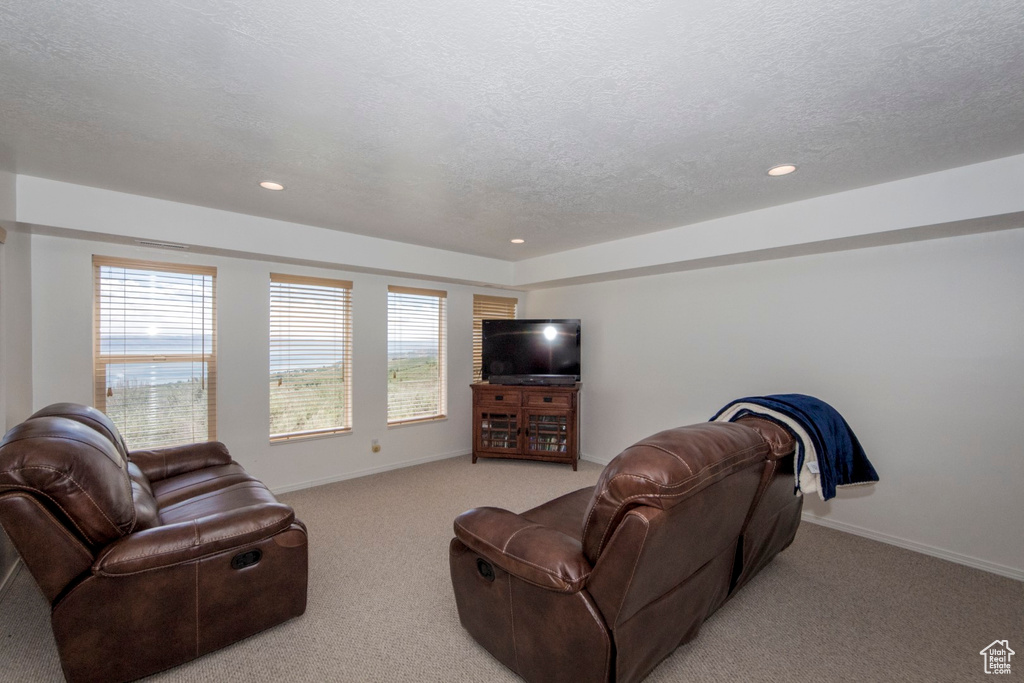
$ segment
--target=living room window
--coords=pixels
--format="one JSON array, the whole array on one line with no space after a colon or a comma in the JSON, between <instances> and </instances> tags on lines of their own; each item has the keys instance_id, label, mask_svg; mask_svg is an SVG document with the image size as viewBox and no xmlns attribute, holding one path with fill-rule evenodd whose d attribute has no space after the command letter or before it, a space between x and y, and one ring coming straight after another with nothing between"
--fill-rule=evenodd
<instances>
[{"instance_id":1,"label":"living room window","mask_svg":"<svg viewBox=\"0 0 1024 683\"><path fill-rule=\"evenodd\" d=\"M351 282L271 273L270 280L270 441L274 442L343 432L351 429L351 375L352 371Z\"/></svg>"},{"instance_id":2,"label":"living room window","mask_svg":"<svg viewBox=\"0 0 1024 683\"><path fill-rule=\"evenodd\" d=\"M388 377L387 422L393 424L443 418L446 414L446 291L393 286L388 287L388 329L387 333Z\"/></svg>"},{"instance_id":3,"label":"living room window","mask_svg":"<svg viewBox=\"0 0 1024 683\"><path fill-rule=\"evenodd\" d=\"M215 439L216 431L216 268L94 256L94 371L95 405L113 420L130 446L135 449L167 446Z\"/></svg>"},{"instance_id":4,"label":"living room window","mask_svg":"<svg viewBox=\"0 0 1024 683\"><path fill-rule=\"evenodd\" d=\"M473 360L473 382L479 382L482 378L482 320L487 319L516 319L518 299L514 298L500 297L484 295L474 295L473 302L472 346Z\"/></svg>"}]
</instances>

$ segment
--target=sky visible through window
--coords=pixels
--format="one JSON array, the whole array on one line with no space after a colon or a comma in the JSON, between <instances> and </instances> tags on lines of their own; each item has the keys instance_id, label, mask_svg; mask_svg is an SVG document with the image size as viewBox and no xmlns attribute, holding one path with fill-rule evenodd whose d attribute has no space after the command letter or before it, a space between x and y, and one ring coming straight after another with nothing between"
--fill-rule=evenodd
<instances>
[{"instance_id":1,"label":"sky visible through window","mask_svg":"<svg viewBox=\"0 0 1024 683\"><path fill-rule=\"evenodd\" d=\"M147 356L200 355L211 352L213 341L212 277L204 275L141 270L101 265L100 298L100 356L140 355ZM181 381L191 372L178 362L131 365L118 364L108 368L108 375L112 383L131 381L158 384Z\"/></svg>"}]
</instances>

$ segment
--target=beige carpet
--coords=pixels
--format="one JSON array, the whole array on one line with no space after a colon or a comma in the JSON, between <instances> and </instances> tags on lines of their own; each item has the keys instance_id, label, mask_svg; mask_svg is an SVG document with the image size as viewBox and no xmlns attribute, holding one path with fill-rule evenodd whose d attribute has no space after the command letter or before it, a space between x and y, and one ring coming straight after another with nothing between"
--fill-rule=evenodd
<instances>
[{"instance_id":1,"label":"beige carpet","mask_svg":"<svg viewBox=\"0 0 1024 683\"><path fill-rule=\"evenodd\" d=\"M515 461L484 461L472 466L467 456L282 495L310 530L309 607L304 616L149 680L158 681L510 681L519 680L476 645L459 625L448 575L447 550L453 517L472 506L493 505L519 511L596 481L601 467L584 461L576 474L565 466ZM707 622L696 640L680 649L653 672L647 681L811 681L987 681L979 651L995 639L1008 639L1017 652L1009 682L1024 677L1024 583L805 523L794 544ZM48 620L48 608L27 571L22 570L0 600L0 681L60 681L61 675Z\"/></svg>"}]
</instances>

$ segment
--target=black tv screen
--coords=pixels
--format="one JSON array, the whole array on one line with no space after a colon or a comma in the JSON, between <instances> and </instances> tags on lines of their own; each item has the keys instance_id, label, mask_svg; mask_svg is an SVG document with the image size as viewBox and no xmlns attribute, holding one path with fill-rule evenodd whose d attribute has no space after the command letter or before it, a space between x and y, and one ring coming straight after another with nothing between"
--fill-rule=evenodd
<instances>
[{"instance_id":1,"label":"black tv screen","mask_svg":"<svg viewBox=\"0 0 1024 683\"><path fill-rule=\"evenodd\" d=\"M570 383L581 380L580 327L579 319L482 320L482 379L501 384L543 384Z\"/></svg>"}]
</instances>

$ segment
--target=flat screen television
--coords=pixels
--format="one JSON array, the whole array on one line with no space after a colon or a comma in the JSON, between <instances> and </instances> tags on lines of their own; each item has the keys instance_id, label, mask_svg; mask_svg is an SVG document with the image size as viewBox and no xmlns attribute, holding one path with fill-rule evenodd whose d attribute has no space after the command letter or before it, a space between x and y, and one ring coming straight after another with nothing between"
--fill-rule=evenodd
<instances>
[{"instance_id":1,"label":"flat screen television","mask_svg":"<svg viewBox=\"0 0 1024 683\"><path fill-rule=\"evenodd\" d=\"M494 319L482 321L482 379L494 384L519 384L560 385L573 384L581 379L580 319Z\"/></svg>"}]
</instances>

